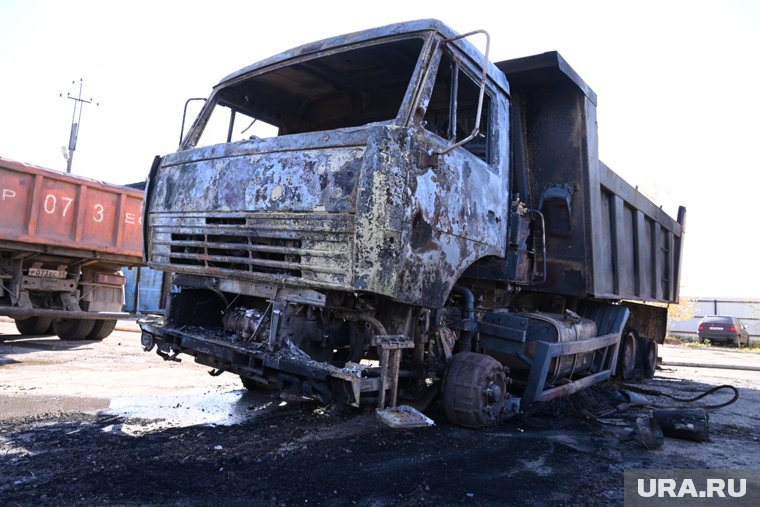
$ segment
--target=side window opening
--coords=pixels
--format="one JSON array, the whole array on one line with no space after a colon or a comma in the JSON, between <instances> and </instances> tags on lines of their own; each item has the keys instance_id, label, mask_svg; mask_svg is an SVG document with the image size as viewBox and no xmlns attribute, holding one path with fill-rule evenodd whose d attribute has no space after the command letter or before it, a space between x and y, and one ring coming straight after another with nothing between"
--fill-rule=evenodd
<instances>
[{"instance_id":1,"label":"side window opening","mask_svg":"<svg viewBox=\"0 0 760 507\"><path fill-rule=\"evenodd\" d=\"M479 84L463 71L460 66L445 53L441 59L429 104L424 119L425 129L453 143L457 142L469 136L475 126L480 88ZM491 100L487 91L484 96L479 133L474 139L463 146L466 150L487 163L492 163L490 117Z\"/></svg>"}]
</instances>

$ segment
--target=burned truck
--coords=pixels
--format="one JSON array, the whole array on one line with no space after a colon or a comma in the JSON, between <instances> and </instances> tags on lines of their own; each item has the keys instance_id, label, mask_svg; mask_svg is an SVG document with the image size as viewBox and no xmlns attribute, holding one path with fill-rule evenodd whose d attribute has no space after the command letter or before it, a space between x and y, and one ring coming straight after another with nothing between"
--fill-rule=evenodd
<instances>
[{"instance_id":1,"label":"burned truck","mask_svg":"<svg viewBox=\"0 0 760 507\"><path fill-rule=\"evenodd\" d=\"M21 335L57 334L63 340L103 340L114 330L117 319L129 316L123 312L125 280L121 268L142 264L142 191L63 173L0 157L0 296L0 315L12 316Z\"/></svg>"},{"instance_id":2,"label":"burned truck","mask_svg":"<svg viewBox=\"0 0 760 507\"><path fill-rule=\"evenodd\" d=\"M684 209L673 219L597 159L596 95L557 52L494 63L476 49L472 38L488 36L482 31L459 35L436 19L398 24L323 40L287 51L229 75L216 86L175 153L156 158L149 174L144 221L147 262L151 267L175 273L165 316L141 321L143 347L171 361L184 353L217 372L237 373L247 389L272 389L333 404L375 408L382 420L398 427L426 422L421 410L439 399L449 421L472 428L492 424L528 405L569 394L614 376L653 375L658 343L664 339L667 304L677 301Z\"/></svg>"}]
</instances>

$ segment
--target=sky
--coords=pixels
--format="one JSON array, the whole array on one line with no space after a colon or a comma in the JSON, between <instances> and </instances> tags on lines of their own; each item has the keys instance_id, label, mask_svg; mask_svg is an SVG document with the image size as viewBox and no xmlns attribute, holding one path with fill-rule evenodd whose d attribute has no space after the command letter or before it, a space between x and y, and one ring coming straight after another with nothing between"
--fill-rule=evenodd
<instances>
[{"instance_id":1,"label":"sky","mask_svg":"<svg viewBox=\"0 0 760 507\"><path fill-rule=\"evenodd\" d=\"M74 103L66 94L78 95L81 78L84 98L93 102L84 106L73 165L73 173L116 184L144 181L154 155L176 151L185 99L207 96L215 83L235 70L295 46L332 36L410 19L438 18L460 33L485 28L491 35L491 60L495 61L558 50L598 95L599 158L675 218L679 204L688 208L680 292L686 296L760 298L760 270L756 263L760 234L758 225L760 124L760 2L752 0L524 1L468 2L441 0L363 2L353 1L288 2L163 0L89 1L0 0L0 156L59 170L67 169L62 149L68 142Z\"/></svg>"}]
</instances>

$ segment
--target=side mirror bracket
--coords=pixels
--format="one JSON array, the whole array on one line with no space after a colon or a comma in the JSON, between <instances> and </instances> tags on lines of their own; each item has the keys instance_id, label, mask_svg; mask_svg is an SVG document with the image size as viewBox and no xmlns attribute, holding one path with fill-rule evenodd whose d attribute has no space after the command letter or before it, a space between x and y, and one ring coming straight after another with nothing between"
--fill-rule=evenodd
<instances>
[{"instance_id":1,"label":"side mirror bracket","mask_svg":"<svg viewBox=\"0 0 760 507\"><path fill-rule=\"evenodd\" d=\"M185 125L188 105L194 101L206 101L206 98L189 98L185 103L183 111L182 121L180 134L179 145L181 147L185 130Z\"/></svg>"}]
</instances>

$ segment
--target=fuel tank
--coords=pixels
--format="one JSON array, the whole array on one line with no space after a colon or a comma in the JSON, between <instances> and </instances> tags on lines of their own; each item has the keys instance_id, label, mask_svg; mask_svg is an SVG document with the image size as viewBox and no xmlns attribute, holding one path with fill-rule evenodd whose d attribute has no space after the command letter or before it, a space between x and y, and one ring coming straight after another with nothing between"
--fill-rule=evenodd
<instances>
[{"instance_id":1,"label":"fuel tank","mask_svg":"<svg viewBox=\"0 0 760 507\"><path fill-rule=\"evenodd\" d=\"M511 355L507 363L513 373L523 373L527 378L535 352L537 342L542 341L552 343L559 343L577 341L592 338L598 334L595 322L589 319L581 317L574 313L559 314L531 312L516 314L528 319L527 336L524 349L524 354L520 357ZM550 364L547 382L554 383L563 378L568 378L577 373L584 372L591 368L593 360L593 352L584 353L554 358Z\"/></svg>"}]
</instances>

